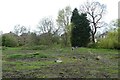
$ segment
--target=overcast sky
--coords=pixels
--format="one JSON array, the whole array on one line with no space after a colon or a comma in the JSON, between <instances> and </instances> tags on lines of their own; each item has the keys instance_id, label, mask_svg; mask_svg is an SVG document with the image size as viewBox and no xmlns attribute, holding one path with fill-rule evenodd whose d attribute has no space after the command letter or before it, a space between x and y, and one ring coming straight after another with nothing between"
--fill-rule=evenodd
<instances>
[{"instance_id":1,"label":"overcast sky","mask_svg":"<svg viewBox=\"0 0 120 80\"><path fill-rule=\"evenodd\" d=\"M36 29L36 27L41 18L49 16L53 17L55 19L57 16L59 10L63 8L64 8L69 5L70 6L71 6L73 10L76 6L79 10L79 6L85 2L87 1L85 0L0 0L0 32L1 30L5 33L12 31L15 25L19 24L23 25L27 27L31 27L31 29ZM110 21L118 18L118 1L120 0L93 0L95 1L99 1L101 3L106 5L107 7L107 12L103 19L105 22L109 23Z\"/></svg>"}]
</instances>

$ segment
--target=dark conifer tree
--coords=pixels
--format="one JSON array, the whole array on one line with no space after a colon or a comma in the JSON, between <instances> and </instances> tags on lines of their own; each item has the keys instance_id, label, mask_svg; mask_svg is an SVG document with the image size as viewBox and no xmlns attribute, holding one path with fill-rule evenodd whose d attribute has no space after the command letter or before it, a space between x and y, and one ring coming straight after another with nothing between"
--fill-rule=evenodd
<instances>
[{"instance_id":1,"label":"dark conifer tree","mask_svg":"<svg viewBox=\"0 0 120 80\"><path fill-rule=\"evenodd\" d=\"M76 7L73 11L71 19L72 26L71 35L71 44L73 47L78 46L79 47L83 47L87 46L88 42L89 44L90 38L90 32L91 30L89 24L90 26L89 20L87 20L87 15L82 13L83 14L79 14L77 9Z\"/></svg>"}]
</instances>

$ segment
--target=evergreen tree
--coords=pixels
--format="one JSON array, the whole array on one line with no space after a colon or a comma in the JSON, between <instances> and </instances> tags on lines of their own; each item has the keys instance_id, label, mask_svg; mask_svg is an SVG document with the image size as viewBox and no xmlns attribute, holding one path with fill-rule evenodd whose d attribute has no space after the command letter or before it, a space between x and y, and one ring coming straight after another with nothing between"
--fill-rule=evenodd
<instances>
[{"instance_id":1,"label":"evergreen tree","mask_svg":"<svg viewBox=\"0 0 120 80\"><path fill-rule=\"evenodd\" d=\"M81 15L79 14L77 9L76 7L73 11L71 19L72 26L71 35L71 45L75 47L76 46L83 47L87 46L88 42L89 44L90 38L90 32L91 30L89 24L90 24L88 20L87 19L87 15L82 13Z\"/></svg>"},{"instance_id":2,"label":"evergreen tree","mask_svg":"<svg viewBox=\"0 0 120 80\"><path fill-rule=\"evenodd\" d=\"M78 46L79 41L78 40L78 35L79 31L77 29L79 26L79 21L80 23L79 18L80 16L78 12L77 8L75 8L72 13L71 21L72 25L71 34L71 46Z\"/></svg>"}]
</instances>

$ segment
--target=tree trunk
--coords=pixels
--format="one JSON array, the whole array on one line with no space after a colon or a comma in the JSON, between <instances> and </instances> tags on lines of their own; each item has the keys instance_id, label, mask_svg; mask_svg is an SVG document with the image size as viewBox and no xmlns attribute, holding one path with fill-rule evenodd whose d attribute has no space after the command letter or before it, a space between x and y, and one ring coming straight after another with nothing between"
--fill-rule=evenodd
<instances>
[{"instance_id":1,"label":"tree trunk","mask_svg":"<svg viewBox=\"0 0 120 80\"><path fill-rule=\"evenodd\" d=\"M64 44L66 48L67 45L67 33L65 33L64 38Z\"/></svg>"},{"instance_id":2,"label":"tree trunk","mask_svg":"<svg viewBox=\"0 0 120 80\"><path fill-rule=\"evenodd\" d=\"M92 34L92 42L95 43L95 37L93 33Z\"/></svg>"}]
</instances>

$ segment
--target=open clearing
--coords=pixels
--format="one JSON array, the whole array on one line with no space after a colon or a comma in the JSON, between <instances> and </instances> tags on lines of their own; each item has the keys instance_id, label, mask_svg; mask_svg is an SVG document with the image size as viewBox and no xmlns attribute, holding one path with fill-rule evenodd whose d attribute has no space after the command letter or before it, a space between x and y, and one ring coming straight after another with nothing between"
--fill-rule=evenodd
<instances>
[{"instance_id":1,"label":"open clearing","mask_svg":"<svg viewBox=\"0 0 120 80\"><path fill-rule=\"evenodd\" d=\"M3 50L2 55L3 62L2 69L3 75L2 73L3 78L118 78L118 59L119 59L118 55L118 51L116 50L97 49L83 48L78 48L73 51L72 52L71 48L62 48L60 49L54 48L43 50L22 50L18 48L10 48ZM56 58L57 59L60 58L61 58L62 62L60 63L55 62ZM100 58L97 59L98 55Z\"/></svg>"}]
</instances>

